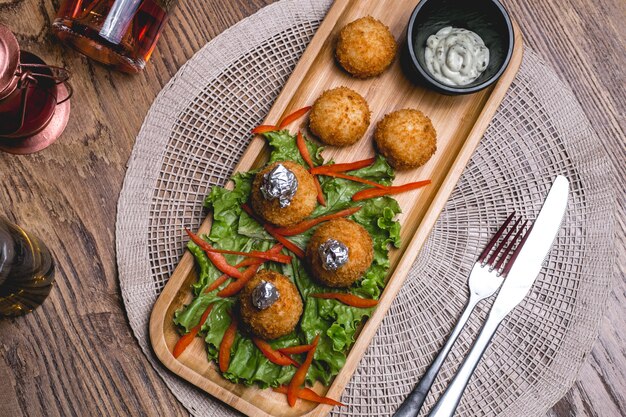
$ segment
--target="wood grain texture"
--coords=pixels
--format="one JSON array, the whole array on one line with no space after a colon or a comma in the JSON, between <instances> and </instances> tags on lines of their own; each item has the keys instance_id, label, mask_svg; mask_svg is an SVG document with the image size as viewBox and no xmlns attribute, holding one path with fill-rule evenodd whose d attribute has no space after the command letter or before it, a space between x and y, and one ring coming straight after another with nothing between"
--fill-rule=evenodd
<instances>
[{"instance_id":1,"label":"wood grain texture","mask_svg":"<svg viewBox=\"0 0 626 417\"><path fill-rule=\"evenodd\" d=\"M339 31L348 23L366 15L376 16L388 25L394 37L401 38L407 22L402 9L390 7L394 0L380 1L336 0L262 124L271 124L297 109L312 103L327 89L343 86L353 89L366 98L374 120L379 120L393 109L418 108L428 115L437 131L437 152L427 163L417 169L396 172L395 184L431 179L433 183L427 187L394 196L402 209L398 219L402 225L401 238L403 243L399 249L390 251L391 265L386 286L375 311L360 331L343 367L329 388L319 385L318 390L332 398L339 398L406 277L414 261L495 113L521 65L524 43L516 26L513 53L508 67L495 85L476 94L461 96L444 96L422 87L415 87L403 74L398 59L379 77L363 80L355 79L336 65L334 55L335 40ZM172 320L174 313L192 300L190 285L197 279L192 255L186 251L154 306L150 321L150 337L155 354L168 369L219 399L248 415L269 417L324 416L332 407L300 401L294 408L286 407L284 395L228 382L219 373L215 364L207 362L202 341L196 340L192 349L175 359L171 353L180 335ZM371 157L373 153L371 141L361 140L352 146L340 148L327 146L323 157L337 161L353 161ZM269 148L261 137L256 137L242 156L235 170L244 171L260 167L266 162ZM198 233L210 232L211 216L207 216ZM306 118L301 118L299 126L290 125L291 131L307 130ZM376 124L372 123L364 137L371 137ZM411 10L419 0L404 2Z\"/></svg>"},{"instance_id":2,"label":"wood grain texture","mask_svg":"<svg viewBox=\"0 0 626 417\"><path fill-rule=\"evenodd\" d=\"M23 49L37 53L50 63L65 65L73 71L73 84L76 90L69 126L60 140L48 149L36 155L21 157L0 154L0 202L2 213L41 237L49 245L57 260L57 285L42 307L24 318L0 321L0 365L3 396L17 400L0 403L0 416L172 415L187 415L143 356L127 324L116 274L114 240L116 204L134 139L154 97L176 71L194 52L222 31L271 1L228 0L182 0L172 17L146 70L134 77L113 72L58 44L49 29L59 0L0 0L0 22L14 30ZM503 0L520 25L527 45L539 53L571 87L610 155L617 190L615 288L609 300L606 317L602 320L599 339L569 393L548 413L550 417L591 416L620 416L626 408L626 200L624 195L626 180L626 71L626 3L622 0L534 0Z\"/></svg>"}]
</instances>

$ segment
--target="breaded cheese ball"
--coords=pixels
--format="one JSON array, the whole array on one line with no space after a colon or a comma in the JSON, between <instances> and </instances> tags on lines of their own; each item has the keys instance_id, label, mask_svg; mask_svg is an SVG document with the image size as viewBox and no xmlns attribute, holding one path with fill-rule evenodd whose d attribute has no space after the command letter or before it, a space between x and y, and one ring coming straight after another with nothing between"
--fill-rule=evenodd
<instances>
[{"instance_id":1,"label":"breaded cheese ball","mask_svg":"<svg viewBox=\"0 0 626 417\"><path fill-rule=\"evenodd\" d=\"M370 16L366 16L347 24L339 33L335 54L338 61L345 70L357 78L366 78L376 76L385 71L393 61L397 51L397 43L387 26Z\"/></svg>"},{"instance_id":2,"label":"breaded cheese ball","mask_svg":"<svg viewBox=\"0 0 626 417\"><path fill-rule=\"evenodd\" d=\"M306 257L309 263L311 272L315 278L323 284L330 287L349 287L367 271L373 260L373 242L368 232L359 224L351 220L341 218L331 220L321 225L315 232L309 241L306 251Z\"/></svg>"},{"instance_id":3,"label":"breaded cheese ball","mask_svg":"<svg viewBox=\"0 0 626 417\"><path fill-rule=\"evenodd\" d=\"M358 93L346 87L338 87L324 92L313 104L309 117L309 126L313 134L326 144L337 146L345 146L353 144L363 137L370 123L370 111L367 101Z\"/></svg>"},{"instance_id":4,"label":"breaded cheese ball","mask_svg":"<svg viewBox=\"0 0 626 417\"><path fill-rule=\"evenodd\" d=\"M296 163L289 161L281 161L269 165L258 173L253 181L251 195L251 201L254 211L258 214L265 220L275 225L282 226L289 226L297 223L301 221L312 213L316 206L317 191L313 177L305 168ZM294 175L297 181L297 187L294 194L289 198L267 196L267 189L268 183L275 168L288 170L290 175Z\"/></svg>"},{"instance_id":5,"label":"breaded cheese ball","mask_svg":"<svg viewBox=\"0 0 626 417\"><path fill-rule=\"evenodd\" d=\"M436 151L436 133L431 120L420 111L413 109L403 109L388 114L377 124L374 137L379 152L386 157L388 161L395 169L402 170L416 168L426 163Z\"/></svg>"},{"instance_id":6,"label":"breaded cheese ball","mask_svg":"<svg viewBox=\"0 0 626 417\"><path fill-rule=\"evenodd\" d=\"M294 330L303 312L303 303L297 288L285 275L269 270L262 270L257 273L246 285L240 294L240 310L242 321L252 333L265 340L275 339L290 333Z\"/></svg>"}]
</instances>

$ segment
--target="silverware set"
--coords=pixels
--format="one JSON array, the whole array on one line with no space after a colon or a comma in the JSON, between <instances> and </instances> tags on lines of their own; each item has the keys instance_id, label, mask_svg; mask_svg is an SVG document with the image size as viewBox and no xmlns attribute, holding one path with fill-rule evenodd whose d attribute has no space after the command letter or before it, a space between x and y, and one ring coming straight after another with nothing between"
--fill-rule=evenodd
<instances>
[{"instance_id":1,"label":"silverware set","mask_svg":"<svg viewBox=\"0 0 626 417\"><path fill-rule=\"evenodd\" d=\"M501 322L524 298L532 286L559 230L566 208L570 182L563 176L558 176L554 182L535 221L531 224L520 216L511 226L515 213L510 215L491 239L472 268L468 281L469 298L464 310L445 344L424 375L395 413L393 417L412 417L418 415L443 363L478 302L498 293L487 318L471 349L450 383L429 414L432 417L448 417L453 415L468 383L483 354Z\"/></svg>"}]
</instances>

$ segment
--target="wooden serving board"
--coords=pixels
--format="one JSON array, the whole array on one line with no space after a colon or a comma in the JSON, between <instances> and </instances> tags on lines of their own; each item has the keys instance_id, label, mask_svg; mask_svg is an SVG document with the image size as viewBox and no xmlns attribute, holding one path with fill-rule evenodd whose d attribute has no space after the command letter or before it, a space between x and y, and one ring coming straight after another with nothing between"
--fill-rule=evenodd
<instances>
[{"instance_id":1,"label":"wooden serving board","mask_svg":"<svg viewBox=\"0 0 626 417\"><path fill-rule=\"evenodd\" d=\"M437 132L437 151L427 164L415 170L397 173L396 184L426 179L432 179L432 186L395 196L403 210L400 216L402 248L390 251L391 267L387 284L376 310L362 328L349 354L345 365L330 387L316 386L315 390L338 399L405 279L410 268L510 85L519 67L522 57L522 39L518 28L515 24L515 48L508 68L494 86L474 94L463 96L445 96L412 84L403 75L398 58L380 77L364 80L354 79L338 67L334 60L334 43L338 32L345 24L369 14L389 26L395 38L402 42L410 14L419 0L399 2L392 0L336 0L267 116L266 123L271 125L294 110L313 103L324 90L338 86L347 86L365 97L372 111L371 126L363 139L348 148L327 147L323 155L340 163L370 157L374 154L372 135L376 122L389 112L403 108L417 108L430 117ZM254 387L232 384L221 376L214 363L208 362L203 341L198 337L179 358L175 359L171 353L179 335L172 321L174 312L192 299L190 286L196 279L193 255L186 252L154 306L150 322L151 343L157 356L171 371L231 406L251 416L319 416L327 414L331 407L300 400L293 409L287 405L285 395ZM268 149L264 139L257 137L251 143L237 166L236 171L246 171L264 164L268 156ZM200 233L209 233L211 221L210 216L201 224ZM303 118L300 128L306 129L307 121Z\"/></svg>"}]
</instances>

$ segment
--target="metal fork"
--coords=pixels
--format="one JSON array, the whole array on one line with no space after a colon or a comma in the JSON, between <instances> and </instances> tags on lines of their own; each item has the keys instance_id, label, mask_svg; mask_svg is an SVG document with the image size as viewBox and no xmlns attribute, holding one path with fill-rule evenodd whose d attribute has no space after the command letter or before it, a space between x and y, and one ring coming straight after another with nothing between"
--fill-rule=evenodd
<instances>
[{"instance_id":1,"label":"metal fork","mask_svg":"<svg viewBox=\"0 0 626 417\"><path fill-rule=\"evenodd\" d=\"M493 251L492 250L513 219L515 211L506 220L489 242L474 265L470 275L468 283L470 292L469 299L462 314L445 344L422 378L395 413L393 417L410 417L417 416L434 381L443 363L465 324L478 302L493 295L503 283L504 279L512 266L522 245L515 246L517 242L523 239L523 234L527 221L518 229L522 217L517 220ZM514 248L515 250L507 261L508 256ZM511 237L516 229L518 230L512 239Z\"/></svg>"}]
</instances>

